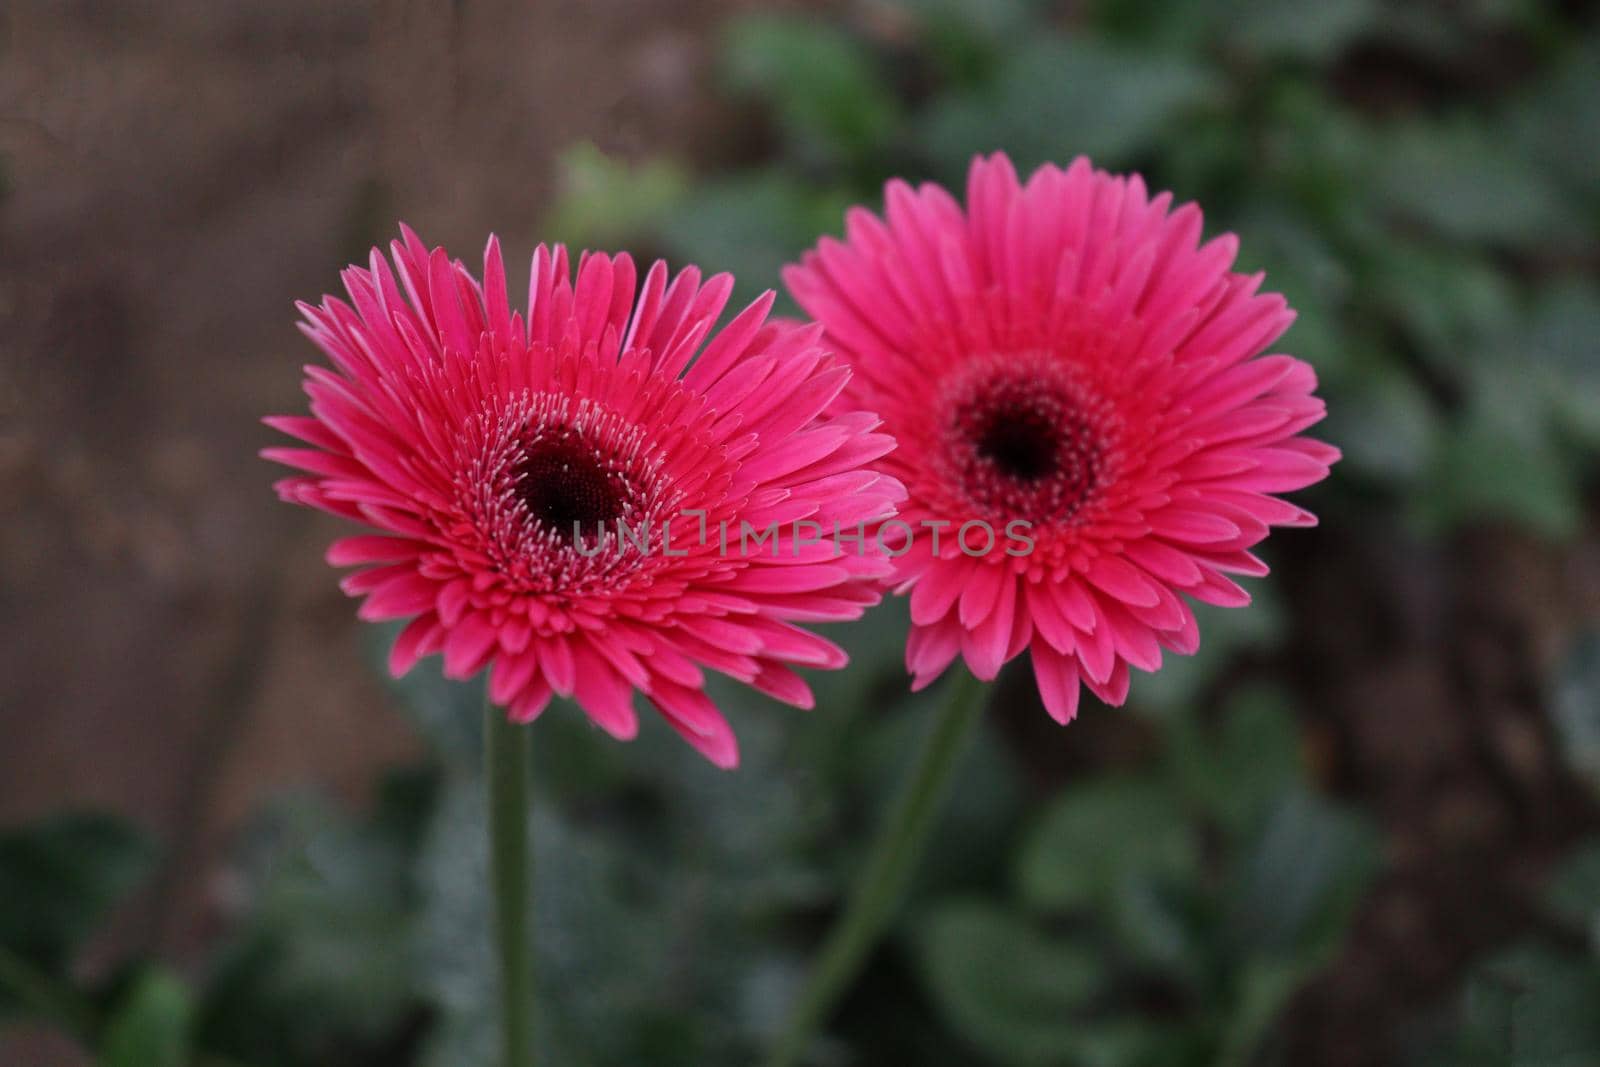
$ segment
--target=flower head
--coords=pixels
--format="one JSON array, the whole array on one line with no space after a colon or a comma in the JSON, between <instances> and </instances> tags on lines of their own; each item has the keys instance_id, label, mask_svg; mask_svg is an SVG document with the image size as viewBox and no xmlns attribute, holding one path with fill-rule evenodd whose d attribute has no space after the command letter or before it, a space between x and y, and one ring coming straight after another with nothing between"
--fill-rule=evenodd
<instances>
[{"instance_id":1,"label":"flower head","mask_svg":"<svg viewBox=\"0 0 1600 1067\"><path fill-rule=\"evenodd\" d=\"M714 333L733 281L688 268L672 278L658 261L639 283L630 257L584 253L573 280L565 249L540 247L533 257L527 314L510 309L500 248L490 239L481 280L407 229L393 248L394 270L375 249L368 268L351 267L343 275L350 303L328 296L319 308L302 304L303 329L335 365L306 369L312 414L265 420L312 447L270 448L262 454L301 472L278 483L280 497L355 520L379 531L337 541L327 553L331 564L364 567L342 582L366 620L409 619L390 652L393 672L403 674L422 656L442 651L446 675L462 679L490 667L489 694L517 720L532 720L556 694L574 697L598 726L625 740L638 730L633 695L641 691L688 741L720 766L738 761L734 735L703 689L705 667L720 671L791 704L810 706L811 694L793 666L840 668L846 654L796 622L851 619L875 602L885 562L781 529L754 552L724 534L810 520L823 528L883 519L903 492L893 479L863 467L893 447L867 413L826 414L850 375L817 345L821 330L766 324L770 292Z\"/></svg>"},{"instance_id":2,"label":"flower head","mask_svg":"<svg viewBox=\"0 0 1600 1067\"><path fill-rule=\"evenodd\" d=\"M825 239L784 274L790 290L856 372L845 400L880 412L899 446L877 466L904 482L909 496L898 518L918 534L897 562L896 586L910 592L913 627L906 658L918 688L936 678L959 654L985 680L1027 648L1046 708L1062 723L1076 715L1081 681L1109 704L1126 699L1130 666L1156 671L1165 650L1193 654L1200 640L1190 601L1242 607L1250 598L1228 575L1263 575L1267 569L1251 551L1274 526L1310 526L1311 514L1274 496L1325 478L1338 450L1298 435L1325 415L1310 365L1286 355L1261 355L1294 318L1281 295L1257 292L1263 276L1231 272L1237 241L1230 233L1201 245L1201 213L1193 203L1172 210L1170 193L1150 198L1139 176L1111 176L1079 158L1067 170L1044 165L1022 185L1005 155L973 162L964 207L937 185L888 184L886 219L859 207L848 213L846 240ZM1010 526L1015 535L982 552L994 532ZM988 530L960 538L965 523Z\"/></svg>"}]
</instances>

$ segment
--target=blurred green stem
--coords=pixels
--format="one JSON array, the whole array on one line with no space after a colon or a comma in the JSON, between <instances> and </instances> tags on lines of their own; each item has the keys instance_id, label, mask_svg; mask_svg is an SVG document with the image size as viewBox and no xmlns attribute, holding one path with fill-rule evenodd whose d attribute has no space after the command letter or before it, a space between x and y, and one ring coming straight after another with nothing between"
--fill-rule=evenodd
<instances>
[{"instance_id":1,"label":"blurred green stem","mask_svg":"<svg viewBox=\"0 0 1600 1067\"><path fill-rule=\"evenodd\" d=\"M486 698L484 733L490 848L490 871L494 903L494 933L499 961L502 1067L533 1067L533 962L529 918L532 872L529 826L529 731L525 725L510 722L505 713Z\"/></svg>"},{"instance_id":2,"label":"blurred green stem","mask_svg":"<svg viewBox=\"0 0 1600 1067\"><path fill-rule=\"evenodd\" d=\"M923 743L915 763L875 841L867 867L827 939L799 999L795 1003L769 1063L771 1067L791 1067L798 1062L819 1026L825 1022L888 926L900 902L929 837L954 768L981 713L985 686L959 666L945 705Z\"/></svg>"}]
</instances>

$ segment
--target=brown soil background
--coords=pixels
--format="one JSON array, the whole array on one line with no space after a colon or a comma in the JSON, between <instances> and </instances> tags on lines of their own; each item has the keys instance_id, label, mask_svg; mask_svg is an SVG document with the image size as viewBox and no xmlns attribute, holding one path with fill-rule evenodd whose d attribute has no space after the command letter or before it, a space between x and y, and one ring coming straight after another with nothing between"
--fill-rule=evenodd
<instances>
[{"instance_id":1,"label":"brown soil background","mask_svg":"<svg viewBox=\"0 0 1600 1067\"><path fill-rule=\"evenodd\" d=\"M582 139L629 158L689 147L737 156L743 131L717 100L708 67L713 28L734 4L720 0L512 2L114 2L14 0L0 12L0 153L10 190L0 201L0 803L0 823L76 806L115 809L154 829L169 845L168 879L125 923L124 940L180 961L196 960L214 928L224 846L244 815L286 784L317 782L358 803L377 773L416 746L367 674L349 669L357 624L320 558L336 524L275 503L271 469L253 454L273 438L258 416L299 408L298 367L316 356L294 329L292 302L337 287L336 269L405 217L430 241L471 252L494 227L510 249L529 249L550 196L556 153ZM1565 845L1600 824L1590 800L1560 770L1544 713L1542 679L1574 626L1600 614L1600 541L1560 549L1505 529L1471 529L1444 546L1413 543L1395 520L1378 517L1305 536L1284 574L1305 646L1296 650L1315 762L1328 785L1371 811L1386 827L1391 867L1336 968L1298 1001L1289 1025L1290 1063L1379 1067L1404 1016L1447 993L1469 956L1529 928L1526 894ZM1118 747L1124 725L1084 721L1083 753ZM33 1044L0 1048L0 1064L71 1062Z\"/></svg>"}]
</instances>

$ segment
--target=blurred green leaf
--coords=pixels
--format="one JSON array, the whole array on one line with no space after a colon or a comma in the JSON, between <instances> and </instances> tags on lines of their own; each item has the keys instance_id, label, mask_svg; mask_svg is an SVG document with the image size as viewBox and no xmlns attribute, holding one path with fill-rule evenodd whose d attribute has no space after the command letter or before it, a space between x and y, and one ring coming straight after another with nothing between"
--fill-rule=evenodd
<instances>
[{"instance_id":1,"label":"blurred green leaf","mask_svg":"<svg viewBox=\"0 0 1600 1067\"><path fill-rule=\"evenodd\" d=\"M1114 939L1116 948L1134 964L1160 972L1166 978L1198 990L1209 980L1210 954L1207 903L1200 895L1198 882L1179 884L1149 880L1130 880L1120 892L1100 904L1102 915L1098 916Z\"/></svg>"},{"instance_id":2,"label":"blurred green leaf","mask_svg":"<svg viewBox=\"0 0 1600 1067\"><path fill-rule=\"evenodd\" d=\"M1591 30L1586 40L1568 50L1560 61L1514 101L1506 117L1510 137L1528 157L1558 176L1574 192L1587 198L1592 207L1600 198L1600 108L1594 105L1600 97L1600 37Z\"/></svg>"},{"instance_id":3,"label":"blurred green leaf","mask_svg":"<svg viewBox=\"0 0 1600 1067\"><path fill-rule=\"evenodd\" d=\"M1233 227L1235 223L1228 198L1240 190L1244 174L1261 173L1252 130L1218 107L1210 111L1200 110L1184 116L1182 137L1160 137L1160 147L1140 154L1159 161L1159 172L1151 171L1145 176L1176 192L1180 202L1192 198L1205 204L1207 232Z\"/></svg>"},{"instance_id":4,"label":"blurred green leaf","mask_svg":"<svg viewBox=\"0 0 1600 1067\"><path fill-rule=\"evenodd\" d=\"M1383 213L1415 220L1454 240L1516 246L1570 244L1582 227L1561 190L1551 183L1544 171L1483 128L1464 122L1447 125L1404 125L1389 130L1379 153L1371 189L1375 205Z\"/></svg>"},{"instance_id":5,"label":"blurred green leaf","mask_svg":"<svg viewBox=\"0 0 1600 1067\"><path fill-rule=\"evenodd\" d=\"M1368 282L1379 301L1441 377L1455 381L1464 379L1472 367L1463 357L1481 354L1515 330L1518 320L1513 289L1507 276L1484 257L1450 252L1436 246L1388 240L1379 251L1377 268Z\"/></svg>"},{"instance_id":6,"label":"blurred green leaf","mask_svg":"<svg viewBox=\"0 0 1600 1067\"><path fill-rule=\"evenodd\" d=\"M1577 638L1557 669L1552 704L1552 713L1563 756L1568 766L1600 793L1600 630L1588 630Z\"/></svg>"},{"instance_id":7,"label":"blurred green leaf","mask_svg":"<svg viewBox=\"0 0 1600 1067\"><path fill-rule=\"evenodd\" d=\"M1196 195L1212 220L1241 230L1241 262L1266 271L1275 286L1287 268L1288 282L1299 289L1289 295L1335 311L1345 296L1357 292L1349 276L1358 262L1350 253L1351 247L1381 242L1389 238L1357 192L1368 185L1376 138L1367 120L1323 82L1304 76L1258 76L1233 91L1243 94L1234 107L1213 112L1209 121L1185 122L1183 136L1164 141L1155 157L1163 167L1173 160L1172 184L1184 195ZM1217 137L1205 129L1220 126L1234 143L1232 157L1219 157L1208 173L1189 164L1191 138Z\"/></svg>"},{"instance_id":8,"label":"blurred green leaf","mask_svg":"<svg viewBox=\"0 0 1600 1067\"><path fill-rule=\"evenodd\" d=\"M1054 912L1084 908L1105 902L1141 882L1161 883L1191 879L1198 861L1196 841L1181 802L1158 778L1105 777L1069 788L1044 813L1025 840L1018 863L1017 883L1024 902L1033 909Z\"/></svg>"},{"instance_id":9,"label":"blurred green leaf","mask_svg":"<svg viewBox=\"0 0 1600 1067\"><path fill-rule=\"evenodd\" d=\"M155 867L156 847L143 833L126 823L102 814L63 814L0 833L0 946L53 974L65 970L77 949L114 907L145 880Z\"/></svg>"},{"instance_id":10,"label":"blurred green leaf","mask_svg":"<svg viewBox=\"0 0 1600 1067\"><path fill-rule=\"evenodd\" d=\"M948 96L935 101L927 114L921 133L922 144L945 178L958 181L973 154L1005 149L1022 172L1050 159L1065 163L1078 154L1088 154L1101 166L1126 164L1186 113L1216 100L1220 85L1208 69L1191 62L1127 50L1085 36L1062 39L1040 34L1012 53L992 87L984 91Z\"/></svg>"},{"instance_id":11,"label":"blurred green leaf","mask_svg":"<svg viewBox=\"0 0 1600 1067\"><path fill-rule=\"evenodd\" d=\"M1432 529L1446 529L1465 520L1493 518L1514 522L1554 538L1571 538L1581 526L1582 507L1579 487L1569 461L1546 440L1529 441L1496 426L1486 417L1468 418L1438 439L1427 477L1428 494L1413 501L1420 519Z\"/></svg>"},{"instance_id":12,"label":"blurred green leaf","mask_svg":"<svg viewBox=\"0 0 1600 1067\"><path fill-rule=\"evenodd\" d=\"M924 975L942 1009L961 1031L1011 1064L1063 1062L1078 1049L1084 1027L1075 1014L1081 1012L1098 990L1100 964L1093 953L1041 933L1012 914L981 901L949 902L919 922L919 939Z\"/></svg>"},{"instance_id":13,"label":"blurred green leaf","mask_svg":"<svg viewBox=\"0 0 1600 1067\"><path fill-rule=\"evenodd\" d=\"M199 1042L208 1047L246 1059L294 1060L327 1055L329 1048L380 1042L419 1001L409 938L418 903L413 868L436 787L430 775L415 772L395 775L387 782L372 816L358 821L311 796L282 804L256 830L246 858L253 910L237 939L219 958L198 1013Z\"/></svg>"},{"instance_id":14,"label":"blurred green leaf","mask_svg":"<svg viewBox=\"0 0 1600 1067\"><path fill-rule=\"evenodd\" d=\"M957 85L973 85L988 77L1007 49L1034 31L1042 0L891 0L893 8L909 20L918 43L948 82Z\"/></svg>"},{"instance_id":15,"label":"blurred green leaf","mask_svg":"<svg viewBox=\"0 0 1600 1067\"><path fill-rule=\"evenodd\" d=\"M1591 1067L1600 1061L1600 1009L1600 969L1589 967L1542 981L1517 999L1513 1007L1512 1028L1515 1067Z\"/></svg>"},{"instance_id":16,"label":"blurred green leaf","mask_svg":"<svg viewBox=\"0 0 1600 1067\"><path fill-rule=\"evenodd\" d=\"M819 234L838 231L851 198L843 192L809 186L774 169L724 180L704 183L663 228L664 239L684 258L711 272L732 271L739 284L734 301L740 306L779 284L782 268L817 240ZM780 311L793 308L786 296L780 298Z\"/></svg>"},{"instance_id":17,"label":"blurred green leaf","mask_svg":"<svg viewBox=\"0 0 1600 1067\"><path fill-rule=\"evenodd\" d=\"M836 160L853 160L876 148L896 127L899 106L869 50L860 39L814 16L754 14L737 19L730 28L723 52L726 81L734 91L762 98L774 108L793 143Z\"/></svg>"},{"instance_id":18,"label":"blurred green leaf","mask_svg":"<svg viewBox=\"0 0 1600 1067\"><path fill-rule=\"evenodd\" d=\"M1202 732L1188 716L1174 723L1174 760L1184 788L1228 831L1238 837L1258 828L1276 801L1303 778L1297 725L1283 693L1263 687L1246 690L1233 696L1221 723L1211 733Z\"/></svg>"},{"instance_id":19,"label":"blurred green leaf","mask_svg":"<svg viewBox=\"0 0 1600 1067\"><path fill-rule=\"evenodd\" d=\"M187 987L174 975L161 969L152 969L139 976L113 1010L106 1029L99 1061L102 1067L190 1067L190 1035L194 1014L194 1005Z\"/></svg>"},{"instance_id":20,"label":"blurred green leaf","mask_svg":"<svg viewBox=\"0 0 1600 1067\"><path fill-rule=\"evenodd\" d=\"M1244 964L1223 1030L1220 1052L1216 1059L1217 1067L1249 1067L1257 1048L1290 999L1306 980L1306 968L1298 963L1272 959L1253 959Z\"/></svg>"},{"instance_id":21,"label":"blurred green leaf","mask_svg":"<svg viewBox=\"0 0 1600 1067\"><path fill-rule=\"evenodd\" d=\"M654 235L689 193L689 180L680 165L668 159L656 159L633 164L609 157L589 142L568 147L557 160L556 196L543 225L548 239L577 248L622 248Z\"/></svg>"},{"instance_id":22,"label":"blurred green leaf","mask_svg":"<svg viewBox=\"0 0 1600 1067\"><path fill-rule=\"evenodd\" d=\"M1588 1067L1600 1060L1600 1013L1593 1010L1600 1001L1600 968L1579 964L1538 949L1526 948L1509 952L1480 970L1470 982L1464 999L1460 1059L1469 1067Z\"/></svg>"},{"instance_id":23,"label":"blurred green leaf","mask_svg":"<svg viewBox=\"0 0 1600 1067\"><path fill-rule=\"evenodd\" d=\"M1507 982L1488 975L1479 975L1467 984L1462 1007L1463 1023L1458 1052L1470 1065L1485 1067L1508 1067L1513 1061L1512 1037L1517 989Z\"/></svg>"},{"instance_id":24,"label":"blurred green leaf","mask_svg":"<svg viewBox=\"0 0 1600 1067\"><path fill-rule=\"evenodd\" d=\"M1157 0L1096 0L1088 6L1094 26L1114 39L1142 45L1173 54L1198 54L1210 47L1227 24L1231 7L1229 0L1193 0L1189 3L1174 5Z\"/></svg>"},{"instance_id":25,"label":"blurred green leaf","mask_svg":"<svg viewBox=\"0 0 1600 1067\"><path fill-rule=\"evenodd\" d=\"M1523 349L1527 360L1517 358L1523 353L1514 350L1498 353L1501 362L1516 367L1535 380L1557 417L1589 444L1600 449L1600 287L1591 279L1565 278L1542 287L1537 301L1522 329L1507 341L1507 348Z\"/></svg>"},{"instance_id":26,"label":"blurred green leaf","mask_svg":"<svg viewBox=\"0 0 1600 1067\"><path fill-rule=\"evenodd\" d=\"M1400 54L1425 63L1442 64L1466 64L1481 56L1484 41L1501 37L1514 39L1535 31L1530 24L1547 17L1548 6L1525 0L1463 0L1446 8L1414 4L1382 4L1379 25L1380 40Z\"/></svg>"},{"instance_id":27,"label":"blurred green leaf","mask_svg":"<svg viewBox=\"0 0 1600 1067\"><path fill-rule=\"evenodd\" d=\"M1377 835L1365 821L1304 790L1294 789L1283 796L1253 846L1234 872L1233 888L1228 895L1230 942L1249 956L1316 967L1322 965L1341 942L1356 909L1376 873L1378 861Z\"/></svg>"},{"instance_id":28,"label":"blurred green leaf","mask_svg":"<svg viewBox=\"0 0 1600 1067\"><path fill-rule=\"evenodd\" d=\"M1248 0L1244 4L1228 5L1228 43L1245 55L1323 63L1333 60L1351 43L1374 30L1383 7L1379 0L1326 0L1312 5L1292 0Z\"/></svg>"},{"instance_id":29,"label":"blurred green leaf","mask_svg":"<svg viewBox=\"0 0 1600 1067\"><path fill-rule=\"evenodd\" d=\"M890 4L921 20L947 20L958 25L967 33L998 37L1034 32L1046 14L1049 0L890 0Z\"/></svg>"},{"instance_id":30,"label":"blurred green leaf","mask_svg":"<svg viewBox=\"0 0 1600 1067\"><path fill-rule=\"evenodd\" d=\"M1017 815L1029 808L1019 780L1015 763L998 731L980 728L972 738L957 770L949 802L939 817L937 848L931 849L919 865L916 881L920 891L934 893L992 888L996 873L1004 870L1015 849ZM910 708L897 718L918 733L926 733L927 717ZM901 729L892 732L899 746L892 750L897 756L914 750L913 730ZM884 774L884 768L893 766L887 756L876 765L878 780L887 788L900 785L894 774ZM875 810L886 811L890 789L886 788ZM848 880L859 867L852 867L841 876Z\"/></svg>"},{"instance_id":31,"label":"blurred green leaf","mask_svg":"<svg viewBox=\"0 0 1600 1067\"><path fill-rule=\"evenodd\" d=\"M1295 210L1283 205L1272 208L1254 205L1235 227L1241 242L1241 259L1236 268L1243 272L1266 270L1268 286L1284 294L1297 316L1284 337L1275 343L1274 350L1291 352L1313 364L1321 378L1339 374L1349 361L1348 341L1343 335L1341 313L1351 297L1353 280L1349 266L1317 227Z\"/></svg>"},{"instance_id":32,"label":"blurred green leaf","mask_svg":"<svg viewBox=\"0 0 1600 1067\"><path fill-rule=\"evenodd\" d=\"M1415 482L1427 472L1438 435L1443 433L1438 413L1415 377L1388 369L1374 370L1361 377L1330 408L1328 420L1318 428L1317 436L1342 448L1346 465L1383 482L1406 484Z\"/></svg>"},{"instance_id":33,"label":"blurred green leaf","mask_svg":"<svg viewBox=\"0 0 1600 1067\"><path fill-rule=\"evenodd\" d=\"M1159 46L1176 55L1201 54L1220 46L1233 55L1253 59L1327 63L1357 39L1374 31L1384 7L1378 0L1331 0L1311 6L1290 0L1196 0L1180 5L1162 4L1153 0L1100 0L1094 5L1096 21L1121 36Z\"/></svg>"},{"instance_id":34,"label":"blurred green leaf","mask_svg":"<svg viewBox=\"0 0 1600 1067\"><path fill-rule=\"evenodd\" d=\"M1559 921L1587 934L1590 940L1591 953L1600 962L1600 839L1595 839L1581 845L1560 865L1547 888L1545 902L1548 909Z\"/></svg>"},{"instance_id":35,"label":"blurred green leaf","mask_svg":"<svg viewBox=\"0 0 1600 1067\"><path fill-rule=\"evenodd\" d=\"M1218 1064L1245 1066L1291 996L1330 959L1344 941L1355 911L1377 871L1377 835L1364 821L1297 787L1283 793L1252 847L1239 857L1226 898L1226 950L1234 960L1230 1010L1223 1034Z\"/></svg>"},{"instance_id":36,"label":"blurred green leaf","mask_svg":"<svg viewBox=\"0 0 1600 1067\"><path fill-rule=\"evenodd\" d=\"M1169 1065L1206 1063L1211 1052L1201 1027L1172 1023L1157 1015L1130 1013L1122 1016L1090 1020L1080 1027L1076 1055L1070 1062L1076 1067L1164 1067Z\"/></svg>"}]
</instances>

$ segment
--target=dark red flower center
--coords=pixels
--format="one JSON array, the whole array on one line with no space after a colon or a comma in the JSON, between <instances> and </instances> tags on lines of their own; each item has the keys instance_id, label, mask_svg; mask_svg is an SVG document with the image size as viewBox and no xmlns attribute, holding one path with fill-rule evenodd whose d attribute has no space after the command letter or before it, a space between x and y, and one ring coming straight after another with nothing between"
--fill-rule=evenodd
<instances>
[{"instance_id":1,"label":"dark red flower center","mask_svg":"<svg viewBox=\"0 0 1600 1067\"><path fill-rule=\"evenodd\" d=\"M1055 474L1059 461L1056 429L1040 411L1023 407L1015 410L996 410L988 413L987 424L977 431L975 445L979 456L989 461L1003 475L1022 481L1033 481Z\"/></svg>"},{"instance_id":2,"label":"dark red flower center","mask_svg":"<svg viewBox=\"0 0 1600 1067\"><path fill-rule=\"evenodd\" d=\"M463 425L456 447L456 492L464 527L475 532L480 550L509 584L527 591L568 593L607 586L638 570L648 558L664 513L680 506L682 491L661 476L664 454L651 448L643 427L588 400L563 393L529 391L499 399Z\"/></svg>"},{"instance_id":3,"label":"dark red flower center","mask_svg":"<svg viewBox=\"0 0 1600 1067\"><path fill-rule=\"evenodd\" d=\"M1040 521L1061 521L1075 514L1103 482L1106 447L1103 417L1083 404L1071 377L1032 360L982 360L948 392L945 404L945 460L962 494L977 508L992 515Z\"/></svg>"},{"instance_id":4,"label":"dark red flower center","mask_svg":"<svg viewBox=\"0 0 1600 1067\"><path fill-rule=\"evenodd\" d=\"M623 516L626 500L625 488L616 476L607 472L590 449L576 434L565 432L535 440L525 447L525 457L516 469L516 492L528 509L529 515L567 541L573 541L575 531L581 530L586 537L597 535L600 529L613 530L616 519Z\"/></svg>"}]
</instances>

